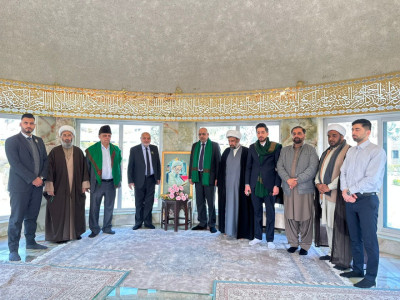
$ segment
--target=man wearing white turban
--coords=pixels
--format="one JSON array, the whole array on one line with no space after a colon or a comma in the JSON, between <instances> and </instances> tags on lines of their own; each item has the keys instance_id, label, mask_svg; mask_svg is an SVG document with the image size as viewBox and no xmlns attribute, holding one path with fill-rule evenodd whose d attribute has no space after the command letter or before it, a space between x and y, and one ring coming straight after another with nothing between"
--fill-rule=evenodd
<instances>
[{"instance_id":1,"label":"man wearing white turban","mask_svg":"<svg viewBox=\"0 0 400 300\"><path fill-rule=\"evenodd\" d=\"M248 148L240 145L241 133L235 130L229 130L226 135L230 146L222 154L219 170L218 179L218 217L219 229L221 233L225 233L229 236L235 238L245 238L252 240L254 236L254 212L250 197L244 194L246 165L248 153Z\"/></svg>"},{"instance_id":2,"label":"man wearing white turban","mask_svg":"<svg viewBox=\"0 0 400 300\"><path fill-rule=\"evenodd\" d=\"M347 152L350 147L344 138L346 131L344 127L338 124L330 124L327 129L328 142L329 146L322 154L315 180L315 184L318 191L317 198L315 202L316 207L315 215L316 219L315 234L315 244L318 245L320 238L320 228L319 224L325 225L328 240L328 244L332 254L320 257L321 260L329 260L339 268L350 268L351 254L350 243L345 216L344 200L339 189L339 180L340 170ZM342 230L337 230L339 225ZM340 226L340 222L345 222Z\"/></svg>"},{"instance_id":3,"label":"man wearing white turban","mask_svg":"<svg viewBox=\"0 0 400 300\"><path fill-rule=\"evenodd\" d=\"M85 201L86 197L85 193L90 186L86 160L81 149L73 145L73 140L75 136L75 131L73 127L64 124L59 130L59 134L61 145L52 149L48 156L49 164L49 168L44 195L47 200L45 227L45 240L53 242L63 242L71 240L80 239L82 234L86 231L85 214Z\"/></svg>"}]
</instances>

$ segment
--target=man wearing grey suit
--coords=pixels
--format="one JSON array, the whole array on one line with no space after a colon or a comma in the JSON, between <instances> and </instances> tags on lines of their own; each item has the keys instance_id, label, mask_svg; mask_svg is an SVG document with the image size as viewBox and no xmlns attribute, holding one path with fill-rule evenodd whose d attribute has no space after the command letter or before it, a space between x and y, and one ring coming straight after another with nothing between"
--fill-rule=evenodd
<instances>
[{"instance_id":1,"label":"man wearing grey suit","mask_svg":"<svg viewBox=\"0 0 400 300\"><path fill-rule=\"evenodd\" d=\"M152 223L152 210L154 202L155 186L160 184L161 173L160 168L160 161L158 149L156 145L150 145L151 137L148 132L143 132L141 135L141 144L133 147L130 150L128 169L128 183L130 189L134 188L135 194L135 205L136 209L135 218L135 224L133 227L133 231L142 227L142 222L146 228L155 229Z\"/></svg>"},{"instance_id":2,"label":"man wearing grey suit","mask_svg":"<svg viewBox=\"0 0 400 300\"><path fill-rule=\"evenodd\" d=\"M35 234L37 226L37 219L41 204L44 178L47 174L48 170L48 163L46 150L42 139L31 134L35 127L35 117L31 114L23 114L21 120L21 132L7 139L5 143L5 152L10 165L8 188L10 195L11 212L9 222L8 231L9 261L18 261L22 258L18 255L19 241L21 236L22 222L24 222L26 245L26 249L46 249L47 247L36 243L35 238Z\"/></svg>"},{"instance_id":3,"label":"man wearing grey suit","mask_svg":"<svg viewBox=\"0 0 400 300\"><path fill-rule=\"evenodd\" d=\"M215 227L216 222L215 203L215 189L219 172L219 167L221 159L221 154L219 144L210 140L208 130L205 128L200 128L198 133L199 137L199 141L193 144L191 149L189 169L189 181L191 185L195 184L196 200L199 224L193 227L192 230L206 230L208 225L211 233L216 233L217 231ZM207 205L208 207L208 221L207 218Z\"/></svg>"}]
</instances>

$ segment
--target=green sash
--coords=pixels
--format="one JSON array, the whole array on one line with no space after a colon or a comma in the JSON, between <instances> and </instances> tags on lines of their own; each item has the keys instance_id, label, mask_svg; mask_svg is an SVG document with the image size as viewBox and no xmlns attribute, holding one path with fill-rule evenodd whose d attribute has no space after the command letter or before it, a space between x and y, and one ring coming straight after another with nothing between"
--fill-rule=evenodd
<instances>
[{"instance_id":1,"label":"green sash","mask_svg":"<svg viewBox=\"0 0 400 300\"><path fill-rule=\"evenodd\" d=\"M211 184L209 183L210 177L211 166L212 150L212 143L210 139L209 138L206 142L204 153L203 168L202 180L202 184L205 186L209 186ZM198 169L200 150L201 146L201 142L199 141L195 146L193 157L192 171L191 178L193 182L199 182L199 173Z\"/></svg>"},{"instance_id":2,"label":"green sash","mask_svg":"<svg viewBox=\"0 0 400 300\"><path fill-rule=\"evenodd\" d=\"M101 185L102 167L102 155L101 142L98 142L86 149L87 159L89 159L95 169L96 180L99 185ZM115 186L119 186L121 179L121 171L120 166L122 159L121 152L119 148L110 143L109 146L111 159L111 163L113 180Z\"/></svg>"},{"instance_id":3,"label":"green sash","mask_svg":"<svg viewBox=\"0 0 400 300\"><path fill-rule=\"evenodd\" d=\"M267 155L274 153L280 144L275 142L270 142L269 138L268 137L264 146L262 146L258 140L255 144L255 149L259 157L260 166L262 164ZM255 195L258 197L263 198L266 196L268 196L270 191L265 187L262 180L261 173L258 176L255 191Z\"/></svg>"}]
</instances>

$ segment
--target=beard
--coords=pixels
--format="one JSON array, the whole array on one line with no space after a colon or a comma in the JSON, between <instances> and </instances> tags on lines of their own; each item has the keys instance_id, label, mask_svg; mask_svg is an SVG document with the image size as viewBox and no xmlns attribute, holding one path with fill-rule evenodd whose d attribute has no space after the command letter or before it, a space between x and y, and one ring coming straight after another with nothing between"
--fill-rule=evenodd
<instances>
[{"instance_id":1,"label":"beard","mask_svg":"<svg viewBox=\"0 0 400 300\"><path fill-rule=\"evenodd\" d=\"M73 144L72 145L72 141L68 142L61 141L61 143L62 147L68 149L72 148Z\"/></svg>"},{"instance_id":2,"label":"beard","mask_svg":"<svg viewBox=\"0 0 400 300\"><path fill-rule=\"evenodd\" d=\"M33 131L31 128L23 129L23 127L21 131L25 134L31 134Z\"/></svg>"},{"instance_id":3,"label":"beard","mask_svg":"<svg viewBox=\"0 0 400 300\"><path fill-rule=\"evenodd\" d=\"M362 141L363 141L363 137L353 137L355 136L352 137L354 141L358 143Z\"/></svg>"},{"instance_id":4,"label":"beard","mask_svg":"<svg viewBox=\"0 0 400 300\"><path fill-rule=\"evenodd\" d=\"M338 142L333 144L329 143L330 147L333 148L334 148L341 144L342 141L340 139Z\"/></svg>"},{"instance_id":5,"label":"beard","mask_svg":"<svg viewBox=\"0 0 400 300\"><path fill-rule=\"evenodd\" d=\"M304 141L303 140L297 137L293 139L293 142L296 144L300 144Z\"/></svg>"},{"instance_id":6,"label":"beard","mask_svg":"<svg viewBox=\"0 0 400 300\"><path fill-rule=\"evenodd\" d=\"M261 143L265 143L267 139L268 138L261 139L263 138L257 140Z\"/></svg>"}]
</instances>

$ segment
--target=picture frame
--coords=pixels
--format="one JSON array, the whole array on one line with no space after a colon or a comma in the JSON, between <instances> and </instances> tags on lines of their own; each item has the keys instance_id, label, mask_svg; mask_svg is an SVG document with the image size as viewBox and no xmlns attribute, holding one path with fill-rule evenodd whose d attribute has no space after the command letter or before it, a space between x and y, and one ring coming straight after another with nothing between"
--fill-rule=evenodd
<instances>
[{"instance_id":1,"label":"picture frame","mask_svg":"<svg viewBox=\"0 0 400 300\"><path fill-rule=\"evenodd\" d=\"M193 196L193 186L189 182L189 174L190 152L182 151L163 151L162 154L161 177L161 194L168 194L168 188L175 184L184 186L184 193Z\"/></svg>"}]
</instances>

